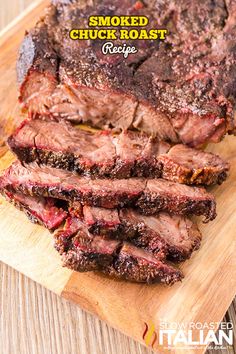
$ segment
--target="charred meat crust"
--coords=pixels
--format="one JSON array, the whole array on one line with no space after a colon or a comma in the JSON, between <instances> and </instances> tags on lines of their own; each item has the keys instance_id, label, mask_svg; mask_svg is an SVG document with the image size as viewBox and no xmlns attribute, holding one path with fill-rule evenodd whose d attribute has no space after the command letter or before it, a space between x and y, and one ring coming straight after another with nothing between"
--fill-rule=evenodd
<instances>
[{"instance_id":1,"label":"charred meat crust","mask_svg":"<svg viewBox=\"0 0 236 354\"><path fill-rule=\"evenodd\" d=\"M55 247L62 256L64 265L74 270L82 272L89 271L100 271L114 277L137 282L145 282L150 283L160 281L167 284L172 284L177 281L181 280L183 276L181 272L170 264L164 261L162 252L156 254L155 257L150 253L135 246L125 241L108 239L99 235L91 235L82 221L77 220L77 224L78 228L76 232L72 232L70 236L66 237L61 233L55 233Z\"/></svg>"},{"instance_id":2,"label":"charred meat crust","mask_svg":"<svg viewBox=\"0 0 236 354\"><path fill-rule=\"evenodd\" d=\"M78 245L67 252L63 253L62 258L64 266L68 267L76 271L82 272L87 271L100 271L110 276L135 282L140 282L151 283L160 282L171 285L178 281L180 281L183 277L182 273L177 269L170 265L154 258L147 253L125 242L125 243L118 242L117 247L111 254L103 254L102 250L96 252L91 248L82 248ZM133 250L129 253L129 248Z\"/></svg>"},{"instance_id":3,"label":"charred meat crust","mask_svg":"<svg viewBox=\"0 0 236 354\"><path fill-rule=\"evenodd\" d=\"M159 281L168 285L172 285L177 282L182 280L183 276L181 272L175 268L168 266L164 263L159 263L158 267L151 264L147 264L143 263L139 264L135 258L131 256L127 255L123 255L116 259L112 267L105 269L105 273L118 278L122 278L133 281L137 282L144 282L150 284Z\"/></svg>"},{"instance_id":4,"label":"charred meat crust","mask_svg":"<svg viewBox=\"0 0 236 354\"><path fill-rule=\"evenodd\" d=\"M119 2L104 1L94 1L92 7L79 1L55 2L48 9L46 15L26 37L21 49L18 65L19 79L21 83L21 100L33 116L42 113L57 119L86 122L101 128L114 127L120 129L135 128L157 136L162 140L185 143L191 146L200 146L210 141L219 142L226 133L235 131L234 109L235 105L235 64L236 60L234 40L235 24L235 7L233 2L202 0L197 2L181 1L166 2L160 1L150 1L139 8L135 8L135 0L126 0L122 6ZM69 28L82 28L87 26L87 18L94 13L94 8L101 14L147 15L150 28L156 28L156 20L160 21L160 26L167 27L169 34L164 42L156 41L139 41L137 54L125 60L119 55L101 55L101 42L71 41L64 37ZM39 92L37 82L41 82L41 91Z\"/></svg>"},{"instance_id":5,"label":"charred meat crust","mask_svg":"<svg viewBox=\"0 0 236 354\"><path fill-rule=\"evenodd\" d=\"M83 175L88 175L93 178L112 178L149 177L156 178L161 177L171 181L188 184L204 184L209 185L222 182L226 179L229 168L229 164L216 155L187 147L183 145L177 145L173 147L142 134L128 131L115 136L109 131L101 131L94 134L74 127L70 124L64 122L58 123L47 120L35 120L23 122L13 135L7 140L11 149L21 161L28 163L35 161L55 168L68 170Z\"/></svg>"},{"instance_id":6,"label":"charred meat crust","mask_svg":"<svg viewBox=\"0 0 236 354\"><path fill-rule=\"evenodd\" d=\"M203 215L206 217L205 222L207 222L210 220L214 220L216 216L216 204L214 198L210 198L206 200L195 200L187 198L184 196L177 195L173 195L170 193L166 193L165 197L155 193L151 194L141 196L136 203L136 207L140 210L140 212L146 215L153 215L157 214L160 210L168 211L171 213L179 215Z\"/></svg>"},{"instance_id":7,"label":"charred meat crust","mask_svg":"<svg viewBox=\"0 0 236 354\"><path fill-rule=\"evenodd\" d=\"M85 206L81 207L75 204L73 207L69 208L69 213L74 217L81 218L88 229L90 233L120 239L127 240L138 247L145 249L154 254L157 252L160 258L160 250L167 254L170 259L177 261L182 261L190 257L193 251L197 250L200 246L202 236L196 224L186 217L182 217L165 213L160 213L154 216L145 216L132 209L110 210ZM80 209L79 213L76 211Z\"/></svg>"},{"instance_id":8,"label":"charred meat crust","mask_svg":"<svg viewBox=\"0 0 236 354\"><path fill-rule=\"evenodd\" d=\"M47 34L46 25L43 21L39 21L37 27L34 31L34 33L29 33L27 32L19 52L19 59L17 62L17 77L20 84L20 92L19 101L22 102L28 106L33 103L28 110L34 116L36 115L35 110L37 110L37 114L47 115L50 98L54 91L58 83L58 69L60 60L57 53L52 47L50 43L49 37ZM45 99L38 106L39 100L34 103L34 98L36 91L38 95L40 92ZM32 92L32 84L33 86L33 92Z\"/></svg>"},{"instance_id":9,"label":"charred meat crust","mask_svg":"<svg viewBox=\"0 0 236 354\"><path fill-rule=\"evenodd\" d=\"M99 271L114 278L117 278L139 283L147 283L149 284L159 282L169 285L173 285L174 283L182 280L183 276L181 272L175 268L160 262L159 267L154 265L144 264L139 265L134 257L117 257L115 260L108 256L104 256L87 253L84 251L76 250L78 251L70 251L62 256L63 265L73 270L81 272L88 271ZM105 265L107 262L107 268Z\"/></svg>"},{"instance_id":10,"label":"charred meat crust","mask_svg":"<svg viewBox=\"0 0 236 354\"><path fill-rule=\"evenodd\" d=\"M58 64L58 57L56 52L52 48L49 42L46 30L46 26L43 22L39 22L37 28L34 32L34 34L28 33L27 32L19 52L19 59L17 63L17 72L18 76L17 79L20 84L27 81L27 75L30 75L30 72L35 70L42 74L51 75L49 76L56 79Z\"/></svg>"},{"instance_id":11,"label":"charred meat crust","mask_svg":"<svg viewBox=\"0 0 236 354\"><path fill-rule=\"evenodd\" d=\"M91 229L86 222L85 218L81 214L81 218L71 215L66 221L64 227L56 231L54 235L56 241L55 245L60 254L67 251L71 245L71 238L76 235L81 227L82 222L89 234L96 236L123 241L127 240L132 244L153 254L156 258L161 259L165 259L169 251L168 244L165 239L161 237L158 233L148 229L147 227L145 231L143 226L141 234L141 225L132 224L130 223L129 227L132 232L132 237L124 233L114 233L104 225L103 229L103 233L95 232L96 233L91 232ZM124 221L122 225L120 222L121 229L125 230L126 226ZM181 251L181 254L178 260L183 260ZM191 250L188 255L191 256Z\"/></svg>"},{"instance_id":12,"label":"charred meat crust","mask_svg":"<svg viewBox=\"0 0 236 354\"><path fill-rule=\"evenodd\" d=\"M216 216L216 204L213 195L207 193L204 188L192 187L160 179L152 180L147 180L139 178L135 178L118 180L93 180L78 177L67 171L54 169L46 166L39 166L34 163L25 167L18 161L5 171L0 180L0 188L13 188L26 194L49 197L71 201L78 201L85 205L108 208L108 209L131 206L136 207L143 213L149 215L153 215L160 211L167 211L171 213L185 215L191 214L200 215L205 215L206 221L213 220Z\"/></svg>"}]
</instances>

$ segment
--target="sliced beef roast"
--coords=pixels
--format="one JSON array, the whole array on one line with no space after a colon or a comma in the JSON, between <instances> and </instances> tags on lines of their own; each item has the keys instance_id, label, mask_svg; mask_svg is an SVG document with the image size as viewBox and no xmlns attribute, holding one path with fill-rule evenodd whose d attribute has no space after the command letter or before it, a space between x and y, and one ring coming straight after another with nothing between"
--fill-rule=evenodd
<instances>
[{"instance_id":1,"label":"sliced beef roast","mask_svg":"<svg viewBox=\"0 0 236 354\"><path fill-rule=\"evenodd\" d=\"M193 149L181 144L177 144L171 148L167 153L162 154L158 157L158 161L162 164L162 178L180 183L191 184L202 184L209 185L217 183L220 184L226 179L229 169L229 164L223 160L217 155L199 150Z\"/></svg>"},{"instance_id":2,"label":"sliced beef roast","mask_svg":"<svg viewBox=\"0 0 236 354\"><path fill-rule=\"evenodd\" d=\"M57 240L57 248L61 251L60 244L63 250L68 243L70 244L70 238L80 230L81 221L91 235L97 235L103 237L122 240L126 240L139 247L148 251L160 260L161 259L165 259L169 250L168 244L164 238L159 235L158 231L155 232L144 225L138 224L127 219L119 220L119 226L115 220L111 223L110 217L113 213L118 215L118 210L114 209L108 209L84 206L81 205L80 211L77 213L77 208L72 210L72 208L69 209L70 216L67 219L63 227L59 229L55 232L55 237ZM92 226L88 219L88 214L95 216L97 216L96 223L96 229ZM192 253L189 249L189 257ZM178 260L183 260L180 256Z\"/></svg>"},{"instance_id":3,"label":"sliced beef roast","mask_svg":"<svg viewBox=\"0 0 236 354\"><path fill-rule=\"evenodd\" d=\"M154 216L145 216L132 209L107 209L87 206L83 206L77 203L69 209L70 215L73 215L69 219L68 223L65 228L63 234L68 234L68 229L74 233L75 228L73 227L76 219L80 218L87 227L90 233L98 235L103 235L115 238L127 240L139 247L146 249L155 255L156 250L160 256L160 249L166 250L168 257L174 260L181 261L190 257L193 251L199 249L202 236L196 224L188 218L161 212ZM70 221L74 219L74 223Z\"/></svg>"},{"instance_id":4,"label":"sliced beef roast","mask_svg":"<svg viewBox=\"0 0 236 354\"><path fill-rule=\"evenodd\" d=\"M153 283L159 281L163 283L171 285L178 281L182 280L183 276L182 272L171 265L158 259L152 255L148 252L137 247L129 243L124 242L119 252L118 256L114 258L113 263L111 266L104 269L105 273L118 278L139 282Z\"/></svg>"},{"instance_id":5,"label":"sliced beef roast","mask_svg":"<svg viewBox=\"0 0 236 354\"><path fill-rule=\"evenodd\" d=\"M48 120L35 119L31 121L25 121L8 140L9 145L13 152L22 160L28 163L34 161L46 164L53 167L75 171L81 174L90 175L96 177L130 178L131 176L160 177L161 173L161 164L156 157L168 151L170 147L167 143L159 143L157 139L153 139L144 134L136 134L132 131L128 131L116 136L112 135L111 131L104 131L93 133L73 127L71 124L64 122L59 123Z\"/></svg>"},{"instance_id":6,"label":"sliced beef roast","mask_svg":"<svg viewBox=\"0 0 236 354\"><path fill-rule=\"evenodd\" d=\"M45 226L48 230L54 230L60 226L67 217L67 212L58 206L59 202L52 198L37 197L24 194L19 192L4 190L2 190L2 193L6 198L9 202L13 203L16 207L25 212L25 213L32 223L38 223Z\"/></svg>"},{"instance_id":7,"label":"sliced beef roast","mask_svg":"<svg viewBox=\"0 0 236 354\"><path fill-rule=\"evenodd\" d=\"M124 279L131 281L152 283L158 281L168 284L172 284L177 281L181 280L183 276L182 273L171 265L163 261L163 255L161 252L159 259L156 253L155 257L150 253L135 246L127 242L119 240L113 240L97 235L91 235L85 225L77 220L77 233L71 237L56 233L55 240L55 247L62 255L64 265L74 270L82 272L87 271L101 271L112 276Z\"/></svg>"},{"instance_id":8,"label":"sliced beef roast","mask_svg":"<svg viewBox=\"0 0 236 354\"><path fill-rule=\"evenodd\" d=\"M91 234L108 237L114 239L127 240L133 244L141 248L149 251L160 259L162 254L164 259L167 254L170 259L180 261L190 257L193 251L199 248L201 239L201 235L196 225L189 219L185 217L175 216L171 216L166 213L160 213L155 216L149 217L142 215L131 209L124 209L120 210L83 206L78 202L68 209L64 203L63 210L60 206L61 201L52 198L38 197L33 197L19 192L3 190L3 194L8 200L25 213L32 222L41 224L50 230L56 230L55 235L59 247L61 239L64 250L67 239L69 241L79 230L82 222Z\"/></svg>"},{"instance_id":9,"label":"sliced beef roast","mask_svg":"<svg viewBox=\"0 0 236 354\"><path fill-rule=\"evenodd\" d=\"M66 217L65 225L54 233L55 247L62 256L64 265L81 272L94 270L103 272L112 276L126 279L131 281L152 283L158 281L170 284L182 279L183 276L181 272L165 261L167 253L175 260L182 260L190 255L200 242L200 233L190 220L178 217L171 217L164 213L154 218L142 216L131 210L121 210L119 217L125 228L133 229L133 234L129 242L120 239L111 239L110 229L102 235L89 233L88 225L92 215L97 224L101 220L100 224L111 226L111 222L117 224L117 216L111 217L112 212L118 215L118 211L112 210L108 216L106 209L94 208L84 207L78 203L69 209L70 216L63 210L56 206L60 202L51 198L33 197L15 191L1 190L6 198L26 213L30 220L44 225L49 229L54 229L60 226ZM144 223L149 220L149 224Z\"/></svg>"},{"instance_id":10,"label":"sliced beef roast","mask_svg":"<svg viewBox=\"0 0 236 354\"><path fill-rule=\"evenodd\" d=\"M34 163L24 166L19 161L15 161L5 172L0 180L0 189L4 189L13 188L18 191L25 192L32 195L52 197L69 201L78 201L85 205L97 206L111 209L113 208L129 206L137 207L140 211L146 214L155 214L161 210L176 214L188 215L189 214L204 215L208 221L215 218L216 214L216 209L214 197L203 188L192 187L160 179L154 179L146 180L142 178L135 178L116 180L101 179L93 180L75 175L71 172L65 171Z\"/></svg>"},{"instance_id":11,"label":"sliced beef roast","mask_svg":"<svg viewBox=\"0 0 236 354\"><path fill-rule=\"evenodd\" d=\"M35 119L30 121L25 121L8 140L9 146L19 159L28 163L34 161L48 165L52 167L70 170L83 175L89 175L93 177L106 177L119 178L140 177L152 177L156 178L161 177L172 181L189 184L208 184L220 183L226 179L229 168L229 164L216 155L209 153L193 149L180 144L172 147L146 135L129 131L114 136L108 131L93 133L73 127L71 124L64 122L59 123L48 120Z\"/></svg>"},{"instance_id":12,"label":"sliced beef roast","mask_svg":"<svg viewBox=\"0 0 236 354\"><path fill-rule=\"evenodd\" d=\"M201 238L201 234L196 224L195 224L188 218L175 215L171 215L163 212L159 213L154 216L145 216L131 209L122 209L120 212L120 218L122 223L126 224L128 228L134 228L137 232L136 237L132 239L132 243L137 246L145 249L154 254L161 249L160 243L166 246L168 257L173 260L182 261L190 257L193 251L198 249L200 246Z\"/></svg>"},{"instance_id":13,"label":"sliced beef roast","mask_svg":"<svg viewBox=\"0 0 236 354\"><path fill-rule=\"evenodd\" d=\"M27 33L20 50L17 68L20 86L20 101L29 111L31 116L46 115L54 118L87 123L101 128L113 127L120 129L134 128L173 142L180 142L193 146L198 146L208 142L219 142L226 133L235 130L234 110L236 98L235 88L236 68L235 30L236 26L234 1L215 0L184 1L140 1L128 0L122 2L106 0L94 0L92 5L81 0L67 1L52 1L44 18L40 20L34 29ZM126 40L126 45L135 45L139 51L125 59L122 54L102 54L101 47L107 40L71 40L68 35L71 29L87 28L89 16L94 14L115 16L124 15L146 15L149 19L147 30L154 28L167 28L168 32L165 40ZM120 44L119 38L114 44Z\"/></svg>"}]
</instances>

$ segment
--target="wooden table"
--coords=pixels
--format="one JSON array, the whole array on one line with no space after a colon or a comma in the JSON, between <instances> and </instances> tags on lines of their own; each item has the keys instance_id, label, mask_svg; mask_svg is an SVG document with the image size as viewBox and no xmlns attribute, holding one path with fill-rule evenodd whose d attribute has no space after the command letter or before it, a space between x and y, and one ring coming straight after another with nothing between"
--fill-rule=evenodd
<instances>
[{"instance_id":1,"label":"wooden table","mask_svg":"<svg viewBox=\"0 0 236 354\"><path fill-rule=\"evenodd\" d=\"M152 353L152 351L145 348L137 343L111 328L93 316L86 313L77 306L66 301L58 297L34 282L4 264L0 263L0 276L1 282L0 305L0 353L7 354L68 354L142 354ZM9 0L11 1L0 0L0 30L6 27L8 23L24 10L34 0ZM231 320L234 324L236 334L236 299L230 307L226 315L224 320ZM233 348L222 351L218 350L217 353L234 353ZM216 352L210 350L207 354Z\"/></svg>"}]
</instances>

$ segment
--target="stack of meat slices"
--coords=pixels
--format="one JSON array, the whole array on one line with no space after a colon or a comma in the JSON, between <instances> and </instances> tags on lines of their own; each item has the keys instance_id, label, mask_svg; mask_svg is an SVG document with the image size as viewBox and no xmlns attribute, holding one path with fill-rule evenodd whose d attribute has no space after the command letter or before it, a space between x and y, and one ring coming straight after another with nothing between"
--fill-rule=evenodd
<instances>
[{"instance_id":1,"label":"stack of meat slices","mask_svg":"<svg viewBox=\"0 0 236 354\"><path fill-rule=\"evenodd\" d=\"M189 258L194 250L200 247L201 235L196 225L189 217L193 215L203 215L205 222L216 218L216 207L213 195L207 192L202 185L210 185L223 182L227 176L229 165L216 155L180 145L173 146L141 133L126 131L116 136L109 131L90 132L77 128L66 122L57 122L50 120L35 119L25 121L8 140L9 146L18 158L3 174L0 179L0 190L4 196L27 214L32 221L43 225L50 230L54 231L55 247L62 256L64 265L78 271L100 271L106 274L132 281L149 283L160 281L167 284L171 284L182 279L183 275L175 263Z\"/></svg>"}]
</instances>

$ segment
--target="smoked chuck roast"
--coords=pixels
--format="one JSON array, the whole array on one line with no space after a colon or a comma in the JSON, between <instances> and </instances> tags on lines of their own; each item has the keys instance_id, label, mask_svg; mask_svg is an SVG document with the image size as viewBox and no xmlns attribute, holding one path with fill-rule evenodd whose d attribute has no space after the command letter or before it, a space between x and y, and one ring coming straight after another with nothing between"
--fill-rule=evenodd
<instances>
[{"instance_id":1,"label":"smoked chuck roast","mask_svg":"<svg viewBox=\"0 0 236 354\"><path fill-rule=\"evenodd\" d=\"M45 15L32 30L27 33L21 47L17 68L20 91L20 101L32 117L43 115L59 120L67 120L89 124L96 127L122 129L134 128L168 141L187 144L193 147L207 143L220 141L226 133L235 131L236 65L235 33L236 29L236 8L235 1L211 0L190 1L184 0L163 1L159 0L141 1L129 0L121 1L95 0L90 2L79 0L77 1L52 1ZM95 14L99 15L134 16L146 15L149 19L147 30L154 28L165 28L169 31L165 40L126 40L127 45L135 45L139 51L126 59L121 55L103 55L100 48L105 41L70 40L69 35L70 29L88 28L88 17Z\"/></svg>"},{"instance_id":2,"label":"smoked chuck roast","mask_svg":"<svg viewBox=\"0 0 236 354\"><path fill-rule=\"evenodd\" d=\"M121 2L115 1L53 0L44 17L27 33L21 46L17 67L18 80L20 85L20 102L30 115L8 139L9 146L19 159L4 171L0 179L0 192L17 207L25 212L32 222L37 222L53 232L55 247L61 255L65 266L78 271L97 271L130 281L151 283L159 281L170 285L183 278L182 272L170 261L179 262L187 259L200 247L201 235L195 223L188 217L193 214L205 216L205 222L216 218L216 204L213 195L205 190L204 186L222 183L228 175L229 164L216 155L197 149L209 142L218 142L228 133L235 133L236 63L235 31L236 27L236 3L231 0L170 1L166 2L159 0L143 1L125 0ZM105 41L72 41L68 35L72 28L88 28L88 19L95 11L97 15L148 16L149 22L146 29L167 28L168 34L164 41L156 40L125 41L129 45L137 45L138 52L124 59L122 55L103 55L100 48ZM85 123L104 130L94 133L76 128L75 123Z\"/></svg>"}]
</instances>

